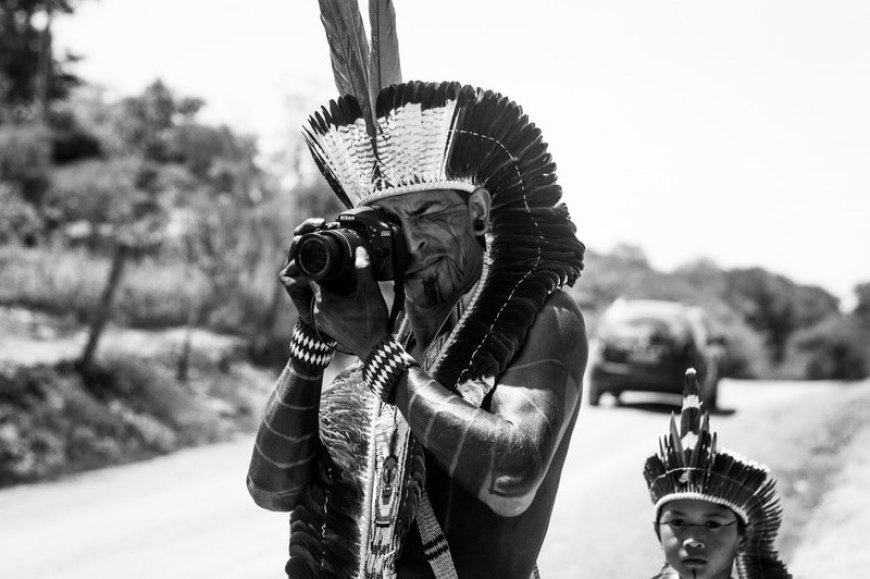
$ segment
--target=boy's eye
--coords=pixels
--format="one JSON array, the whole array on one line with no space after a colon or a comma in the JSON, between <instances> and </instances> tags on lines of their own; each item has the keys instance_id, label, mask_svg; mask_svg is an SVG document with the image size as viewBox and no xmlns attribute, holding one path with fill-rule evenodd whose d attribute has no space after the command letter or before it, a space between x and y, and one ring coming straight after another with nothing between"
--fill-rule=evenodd
<instances>
[{"instance_id":1,"label":"boy's eye","mask_svg":"<svg viewBox=\"0 0 870 579\"><path fill-rule=\"evenodd\" d=\"M714 530L722 528L723 525L719 522L715 521L707 521L705 524L705 528L709 529Z\"/></svg>"},{"instance_id":2,"label":"boy's eye","mask_svg":"<svg viewBox=\"0 0 870 579\"><path fill-rule=\"evenodd\" d=\"M667 524L674 528L684 528L687 524L685 520L681 519L672 519L670 520L665 522L665 524Z\"/></svg>"}]
</instances>

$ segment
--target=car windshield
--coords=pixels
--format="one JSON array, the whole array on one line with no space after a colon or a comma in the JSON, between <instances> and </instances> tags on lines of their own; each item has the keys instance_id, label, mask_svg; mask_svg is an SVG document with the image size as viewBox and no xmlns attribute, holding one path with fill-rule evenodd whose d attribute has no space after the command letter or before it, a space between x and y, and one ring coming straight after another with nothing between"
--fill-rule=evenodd
<instances>
[{"instance_id":1,"label":"car windshield","mask_svg":"<svg viewBox=\"0 0 870 579\"><path fill-rule=\"evenodd\" d=\"M628 306L613 308L603 317L601 326L602 334L643 333L649 336L662 336L677 335L683 333L686 328L686 321L679 306L673 307L669 304L660 306L648 305Z\"/></svg>"}]
</instances>

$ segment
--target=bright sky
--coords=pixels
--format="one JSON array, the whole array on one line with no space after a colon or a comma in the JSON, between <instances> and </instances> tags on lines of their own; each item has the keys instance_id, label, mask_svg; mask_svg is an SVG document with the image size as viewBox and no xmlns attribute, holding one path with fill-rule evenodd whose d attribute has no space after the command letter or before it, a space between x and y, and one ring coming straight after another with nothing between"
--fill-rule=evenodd
<instances>
[{"instance_id":1,"label":"bright sky","mask_svg":"<svg viewBox=\"0 0 870 579\"><path fill-rule=\"evenodd\" d=\"M850 304L853 285L870 280L870 59L870 1L734 0L723 2L661 0L543 0L519 2L514 0L395 0L404 79L455 80L501 91L517 101L543 130L559 168L559 177L582 240L593 249L607 251L619 242L641 245L655 267L668 270L701 256L725 267L760 266L802 283L821 285ZM263 137L265 145L298 129L303 112L336 96L316 0L83 0L74 16L56 22L56 43L84 57L76 72L120 95L137 93L158 76L181 95L206 98L208 118Z\"/></svg>"}]
</instances>

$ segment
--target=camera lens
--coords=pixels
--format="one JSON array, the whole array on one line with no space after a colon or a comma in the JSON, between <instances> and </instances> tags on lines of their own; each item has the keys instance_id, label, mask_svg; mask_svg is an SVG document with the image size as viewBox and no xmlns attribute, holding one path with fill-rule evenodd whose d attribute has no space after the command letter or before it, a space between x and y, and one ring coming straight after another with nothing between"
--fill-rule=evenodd
<instances>
[{"instance_id":1,"label":"camera lens","mask_svg":"<svg viewBox=\"0 0 870 579\"><path fill-rule=\"evenodd\" d=\"M308 277L317 281L338 279L348 274L353 264L352 255L351 240L347 237L357 237L354 233L347 230L338 230L307 234L303 236L299 243L296 258L299 269Z\"/></svg>"}]
</instances>

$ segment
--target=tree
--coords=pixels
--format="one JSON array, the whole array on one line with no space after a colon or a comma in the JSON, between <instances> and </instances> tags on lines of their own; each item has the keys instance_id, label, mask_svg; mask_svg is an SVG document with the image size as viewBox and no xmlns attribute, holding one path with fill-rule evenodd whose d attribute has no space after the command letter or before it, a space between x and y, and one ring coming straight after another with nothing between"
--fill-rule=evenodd
<instances>
[{"instance_id":1,"label":"tree","mask_svg":"<svg viewBox=\"0 0 870 579\"><path fill-rule=\"evenodd\" d=\"M28 124L0 125L0 180L14 185L26 201L37 207L50 184L51 154L51 135L47 128L38 122Z\"/></svg>"},{"instance_id":2,"label":"tree","mask_svg":"<svg viewBox=\"0 0 870 579\"><path fill-rule=\"evenodd\" d=\"M42 220L33 207L23 199L13 185L0 181L0 219L0 245L14 244L35 245L42 229Z\"/></svg>"},{"instance_id":3,"label":"tree","mask_svg":"<svg viewBox=\"0 0 870 579\"><path fill-rule=\"evenodd\" d=\"M870 282L859 284L853 289L857 299L856 305L853 311L853 315L870 331Z\"/></svg>"},{"instance_id":4,"label":"tree","mask_svg":"<svg viewBox=\"0 0 870 579\"><path fill-rule=\"evenodd\" d=\"M112 248L112 265L97 308L92 315L88 341L78 361L79 368L86 370L91 366L100 338L111 316L117 290L121 283L126 262L132 256L154 250L163 239L169 215L166 193L175 173L170 165L175 161L169 153L173 133L182 125L191 121L203 103L200 99L178 98L159 80L148 86L140 96L123 99L112 122L119 135L119 156L129 168L124 177L130 187L109 193L113 197L110 206L114 208L107 216L106 228ZM117 158L104 162L110 165L119 162Z\"/></svg>"},{"instance_id":5,"label":"tree","mask_svg":"<svg viewBox=\"0 0 870 579\"><path fill-rule=\"evenodd\" d=\"M26 119L43 116L50 102L65 98L71 89L81 81L68 71L68 66L77 60L75 56L67 54L60 60L53 55L51 26L54 15L58 13L72 14L74 2L70 0L0 0L0 106L8 116Z\"/></svg>"},{"instance_id":6,"label":"tree","mask_svg":"<svg viewBox=\"0 0 870 579\"><path fill-rule=\"evenodd\" d=\"M859 380L866 378L870 372L870 351L866 346L868 337L867 332L851 317L832 317L809 329L798 332L794 340L794 348L805 361L806 378L812 379Z\"/></svg>"},{"instance_id":7,"label":"tree","mask_svg":"<svg viewBox=\"0 0 870 579\"><path fill-rule=\"evenodd\" d=\"M798 328L807 328L815 325L827 318L840 316L839 299L832 295L822 288L815 286L796 285L794 298L795 302L796 322Z\"/></svg>"},{"instance_id":8,"label":"tree","mask_svg":"<svg viewBox=\"0 0 870 579\"><path fill-rule=\"evenodd\" d=\"M837 299L819 288L800 286L783 276L771 273L760 268L730 270L727 274L724 295L725 300L743 316L750 326L763 334L773 363L780 364L785 359L789 339L795 330L811 326L828 316L837 314Z\"/></svg>"}]
</instances>

